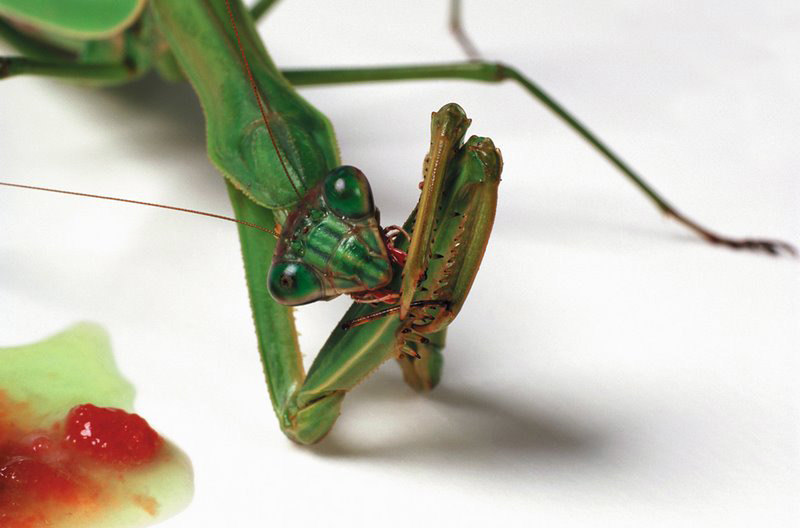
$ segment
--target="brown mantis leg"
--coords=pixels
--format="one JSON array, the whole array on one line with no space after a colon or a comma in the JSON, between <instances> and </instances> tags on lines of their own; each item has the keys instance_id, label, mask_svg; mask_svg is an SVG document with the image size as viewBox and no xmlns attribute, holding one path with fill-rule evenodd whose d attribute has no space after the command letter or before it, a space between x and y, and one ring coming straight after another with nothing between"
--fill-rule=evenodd
<instances>
[{"instance_id":1,"label":"brown mantis leg","mask_svg":"<svg viewBox=\"0 0 800 528\"><path fill-rule=\"evenodd\" d=\"M449 25L449 30L469 60L473 61L477 61L481 60L481 56L478 50L463 28L461 5L461 0L451 0L450 4Z\"/></svg>"}]
</instances>

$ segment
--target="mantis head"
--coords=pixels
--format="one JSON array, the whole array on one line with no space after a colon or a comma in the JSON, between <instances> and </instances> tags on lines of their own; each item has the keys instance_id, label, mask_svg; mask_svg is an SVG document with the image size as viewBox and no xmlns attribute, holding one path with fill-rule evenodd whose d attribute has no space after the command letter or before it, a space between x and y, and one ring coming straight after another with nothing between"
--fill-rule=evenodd
<instances>
[{"instance_id":1,"label":"mantis head","mask_svg":"<svg viewBox=\"0 0 800 528\"><path fill-rule=\"evenodd\" d=\"M368 181L360 170L351 166L341 166L333 170L305 195L299 205L288 217L282 228L267 280L270 293L276 301L286 305L301 305L320 300L328 300L339 295L375 290L386 286L393 276L391 263Z\"/></svg>"}]
</instances>

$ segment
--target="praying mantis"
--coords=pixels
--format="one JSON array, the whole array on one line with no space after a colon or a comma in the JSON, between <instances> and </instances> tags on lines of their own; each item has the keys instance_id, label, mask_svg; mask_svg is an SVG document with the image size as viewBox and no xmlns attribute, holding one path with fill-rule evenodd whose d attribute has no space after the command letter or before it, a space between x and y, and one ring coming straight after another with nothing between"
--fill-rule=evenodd
<instances>
[{"instance_id":1,"label":"praying mantis","mask_svg":"<svg viewBox=\"0 0 800 528\"><path fill-rule=\"evenodd\" d=\"M414 220L405 226L407 231L428 233L402 245L415 261L416 274L395 272L393 289L400 292L400 316L394 313L355 328L337 327L308 373L304 371L290 310L275 303L264 288L276 240L244 225L239 228L254 319L273 406L286 435L302 444L315 443L327 434L338 416L344 394L387 359L399 353L406 380L417 389L431 389L439 380L445 326L457 313L477 271L492 226L496 186L499 181L500 160L493 146L468 143L465 150L459 145L467 122L456 107L444 106L433 138L447 137L451 144L442 150L459 158L484 146L479 157L490 158L463 178L490 184L487 201L470 200L446 210L443 217L433 220L437 204L426 206L424 197L420 204L427 227L411 229ZM230 197L238 219L269 228L282 224L307 191L340 163L329 122L285 82L263 48L251 20L239 2L231 2L231 13L223 1L200 2L189 7L180 1L154 0L148 5L133 1L129 14L154 19L134 29L173 51L155 66L168 76L180 76L173 59L193 83L206 114L210 156L225 176ZM713 242L774 253L790 250L790 246L775 241L729 239L709 233L670 206L608 149L519 71L496 63L466 62L456 65L430 67L283 72L289 82L298 85L401 78L461 78L483 80L515 79L574 127L632 179L661 209ZM4 61L6 73L35 73L87 78L96 82L121 82L140 73L129 55L103 66L63 68L63 64ZM427 267L434 267L431 256L440 256L441 263L466 274L457 280L458 291L441 291L419 281ZM445 219L462 217L480 219L480 223L452 225L452 229L476 235L468 240L474 244L454 251L465 238L451 237L440 248L430 249L432 229L446 230ZM356 303L341 321L368 321L369 316L385 307ZM241 57L251 64L269 117L262 118ZM416 305L419 289L439 292L423 299L447 304ZM438 196L432 183L443 179L427 175L426 196ZM95 50L102 57L114 56L117 44ZM144 64L153 57L132 45ZM440 317L442 325L415 331ZM158 26L166 41L147 33ZM441 160L432 152L430 166ZM467 215L461 208L475 206ZM259 178L268 173L267 184ZM444 258L451 249L453 258Z\"/></svg>"}]
</instances>

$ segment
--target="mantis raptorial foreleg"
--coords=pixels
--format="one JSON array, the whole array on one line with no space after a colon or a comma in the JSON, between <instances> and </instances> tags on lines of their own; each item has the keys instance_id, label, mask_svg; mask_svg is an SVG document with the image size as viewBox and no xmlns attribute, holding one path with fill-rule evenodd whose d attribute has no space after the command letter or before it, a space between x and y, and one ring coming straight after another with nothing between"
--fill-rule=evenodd
<instances>
[{"instance_id":1,"label":"mantis raptorial foreleg","mask_svg":"<svg viewBox=\"0 0 800 528\"><path fill-rule=\"evenodd\" d=\"M462 146L461 141L468 121L457 105L447 105L434 115L432 132L433 138L448 135L448 151L444 157L433 141L428 164L441 166L440 207L426 219L418 218L416 210L403 227L411 231L422 225L435 226L436 237L425 251L431 253L436 263L426 267L425 277L412 288L412 297L417 304L408 318L402 321L394 314L351 329L347 324L383 311L383 307L355 303L344 316L315 359L308 372L304 376L291 311L270 298L263 278L267 271L267 262L276 242L260 232L240 226L241 245L252 250L244 252L246 273L262 356L271 396L283 430L291 438L302 443L314 443L326 434L338 416L343 396L386 360L399 354L405 380L418 391L432 388L440 379L445 328L460 309L472 283L492 227L501 165L499 155L489 140L475 137ZM229 184L232 202L238 219L258 224L271 221L271 213L246 198ZM460 121L458 126L438 128L443 116ZM435 307L425 309L423 304L432 300L447 301ZM397 273L391 287L398 288L403 277ZM397 245L404 250L409 241L405 240Z\"/></svg>"}]
</instances>

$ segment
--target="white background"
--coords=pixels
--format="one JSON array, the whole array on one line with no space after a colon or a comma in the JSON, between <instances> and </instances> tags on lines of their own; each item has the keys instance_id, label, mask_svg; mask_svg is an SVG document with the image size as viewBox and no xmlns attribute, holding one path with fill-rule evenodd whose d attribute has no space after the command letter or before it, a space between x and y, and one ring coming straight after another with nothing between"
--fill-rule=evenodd
<instances>
[{"instance_id":1,"label":"white background","mask_svg":"<svg viewBox=\"0 0 800 528\"><path fill-rule=\"evenodd\" d=\"M662 216L603 160L517 87L459 82L418 82L303 90L304 94L334 121L345 162L360 166L371 179L384 222L400 222L415 203L431 111L450 101L459 101L473 120L472 132L493 137L506 161L495 230L472 296L450 333L443 384L427 398L405 388L396 366L389 363L348 396L334 432L316 448L298 448L280 434L263 383L234 226L192 216L27 191L0 189L0 344L11 345L38 340L79 320L94 320L108 328L121 369L138 389L137 410L190 455L196 472L196 495L189 508L163 526L432 526L471 525L792 526L800 521L798 435L800 263L708 247ZM466 26L485 55L518 66L572 109L686 213L726 233L773 236L799 243L800 9L792 2L609 2L465 2ZM203 118L189 88L152 79L122 88L94 90L36 78L0 82L0 178L6 180L149 200L224 213L230 211L222 181L205 157ZM292 66L391 64L459 60L461 53L446 31L446 2L337 1L285 0L260 28L277 64ZM310 359L349 302L342 299L300 310L303 348Z\"/></svg>"}]
</instances>

